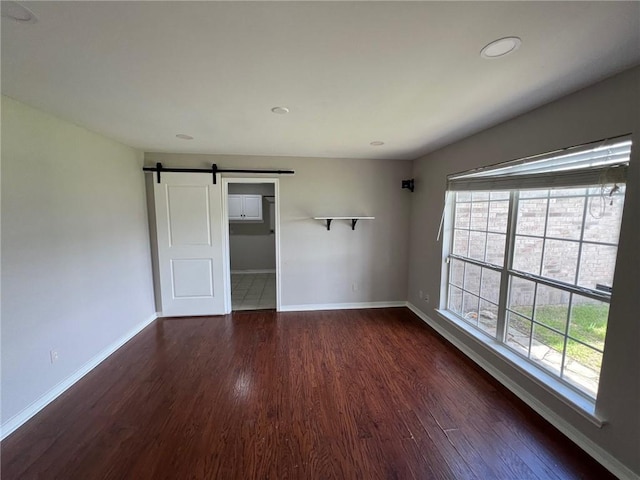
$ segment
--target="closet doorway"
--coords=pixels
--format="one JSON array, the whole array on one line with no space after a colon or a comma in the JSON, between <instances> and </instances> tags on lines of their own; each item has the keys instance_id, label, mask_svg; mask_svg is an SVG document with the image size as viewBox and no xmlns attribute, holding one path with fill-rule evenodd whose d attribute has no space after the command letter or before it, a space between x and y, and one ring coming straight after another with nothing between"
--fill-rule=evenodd
<instances>
[{"instance_id":1,"label":"closet doorway","mask_svg":"<svg viewBox=\"0 0 640 480\"><path fill-rule=\"evenodd\" d=\"M228 293L227 304L232 311L274 309L279 310L280 301L279 288L279 231L278 179L258 178L224 178L223 182L227 253Z\"/></svg>"}]
</instances>

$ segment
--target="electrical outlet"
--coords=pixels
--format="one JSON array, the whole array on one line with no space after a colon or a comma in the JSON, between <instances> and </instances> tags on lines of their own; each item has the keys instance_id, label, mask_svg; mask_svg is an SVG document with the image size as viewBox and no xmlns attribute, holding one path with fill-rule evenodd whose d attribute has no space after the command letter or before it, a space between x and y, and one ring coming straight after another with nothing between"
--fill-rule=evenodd
<instances>
[{"instance_id":1,"label":"electrical outlet","mask_svg":"<svg viewBox=\"0 0 640 480\"><path fill-rule=\"evenodd\" d=\"M428 303L430 302L430 295L428 294L423 297L425 302Z\"/></svg>"},{"instance_id":2,"label":"electrical outlet","mask_svg":"<svg viewBox=\"0 0 640 480\"><path fill-rule=\"evenodd\" d=\"M418 295L419 293L419 298L423 298L423 290L419 290Z\"/></svg>"},{"instance_id":3,"label":"electrical outlet","mask_svg":"<svg viewBox=\"0 0 640 480\"><path fill-rule=\"evenodd\" d=\"M359 284L356 282L355 281L352 285L352 291L355 292L359 291Z\"/></svg>"},{"instance_id":4,"label":"electrical outlet","mask_svg":"<svg viewBox=\"0 0 640 480\"><path fill-rule=\"evenodd\" d=\"M58 351L56 350L51 350L50 353L50 359L52 364L58 361L59 357Z\"/></svg>"}]
</instances>

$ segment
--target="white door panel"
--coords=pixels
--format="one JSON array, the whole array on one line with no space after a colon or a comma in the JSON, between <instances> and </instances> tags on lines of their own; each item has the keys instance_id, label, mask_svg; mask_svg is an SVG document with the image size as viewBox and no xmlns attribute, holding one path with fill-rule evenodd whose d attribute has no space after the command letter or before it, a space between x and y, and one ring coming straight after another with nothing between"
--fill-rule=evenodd
<instances>
[{"instance_id":1,"label":"white door panel","mask_svg":"<svg viewBox=\"0 0 640 480\"><path fill-rule=\"evenodd\" d=\"M207 186L179 186L167 185L168 225L170 232L170 241L172 246L195 245L211 245L211 227L210 223L209 192Z\"/></svg>"},{"instance_id":2,"label":"white door panel","mask_svg":"<svg viewBox=\"0 0 640 480\"><path fill-rule=\"evenodd\" d=\"M167 172L162 174L161 183L154 183L161 298L163 316L212 315L224 313L225 305L222 228L222 196L219 179L214 186L211 176L194 173L177 173Z\"/></svg>"},{"instance_id":3,"label":"white door panel","mask_svg":"<svg viewBox=\"0 0 640 480\"><path fill-rule=\"evenodd\" d=\"M213 267L211 259L206 258L204 259L179 259L171 260L173 297L176 298L186 298L213 297L214 292L213 287Z\"/></svg>"}]
</instances>

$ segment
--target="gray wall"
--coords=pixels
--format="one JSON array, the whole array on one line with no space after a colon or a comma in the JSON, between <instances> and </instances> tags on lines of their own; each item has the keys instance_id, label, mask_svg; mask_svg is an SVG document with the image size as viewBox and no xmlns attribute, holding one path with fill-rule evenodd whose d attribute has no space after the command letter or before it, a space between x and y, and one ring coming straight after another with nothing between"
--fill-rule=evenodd
<instances>
[{"instance_id":1,"label":"gray wall","mask_svg":"<svg viewBox=\"0 0 640 480\"><path fill-rule=\"evenodd\" d=\"M229 229L230 266L232 271L253 270L275 270L276 266L275 246L275 235L270 228L270 216L269 211L270 203L264 196L269 195L274 196L274 184L251 184L229 183L229 194L259 194L263 196L262 200L263 222L230 222Z\"/></svg>"},{"instance_id":2,"label":"gray wall","mask_svg":"<svg viewBox=\"0 0 640 480\"><path fill-rule=\"evenodd\" d=\"M378 160L283 157L254 157L215 155L190 155L146 153L144 162L150 166L160 161L166 166L185 166L209 168L212 162L222 167L290 168L296 171L294 176L280 176L282 306L288 306L364 302L405 301L407 289L407 252L411 193L401 189L401 180L410 176L412 162ZM323 223L311 217L328 215L360 215L375 216L376 220L359 222L354 232L346 221L334 221L330 232Z\"/></svg>"},{"instance_id":3,"label":"gray wall","mask_svg":"<svg viewBox=\"0 0 640 480\"><path fill-rule=\"evenodd\" d=\"M2 425L72 375L100 352L150 318L154 313L152 283L141 153L86 130L33 109L6 97L2 97L2 307L2 372ZM59 360L51 365L50 352L53 348L59 352Z\"/></svg>"},{"instance_id":4,"label":"gray wall","mask_svg":"<svg viewBox=\"0 0 640 480\"><path fill-rule=\"evenodd\" d=\"M640 68L636 68L430 154L414 163L416 191L413 195L410 244L409 300L450 333L513 379L523 388L636 473L640 474L640 376L637 369L640 364L640 297L638 287L639 262L638 247L640 188ZM597 410L607 423L599 429L537 385L487 351L485 347L477 343L436 315L433 310L439 303L442 243L435 240L442 211L447 174L631 132L635 135L632 154L610 314L597 406ZM428 304L418 297L419 289L430 295L432 303Z\"/></svg>"}]
</instances>

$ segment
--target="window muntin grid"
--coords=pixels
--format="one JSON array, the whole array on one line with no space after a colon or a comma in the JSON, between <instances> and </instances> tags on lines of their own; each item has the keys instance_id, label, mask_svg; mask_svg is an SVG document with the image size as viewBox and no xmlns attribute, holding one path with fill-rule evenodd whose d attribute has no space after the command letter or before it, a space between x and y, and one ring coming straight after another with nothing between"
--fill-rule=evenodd
<instances>
[{"instance_id":1,"label":"window muntin grid","mask_svg":"<svg viewBox=\"0 0 640 480\"><path fill-rule=\"evenodd\" d=\"M624 197L624 186L617 192L612 205L605 205L605 228L593 216L602 212L602 189L596 186L587 188L576 188L503 192L454 192L452 246L449 254L447 309L484 333L501 342L532 363L554 375L589 397L596 398L608 314L608 310ZM597 323L597 334L585 333L585 318ZM531 286L516 303L515 296L518 284ZM505 277L508 284L508 294L500 305L500 292ZM513 224L511 248L506 236L510 220ZM596 273L594 259L603 260ZM505 321L497 321L502 312ZM512 210L513 220L509 216L509 206Z\"/></svg>"}]
</instances>

